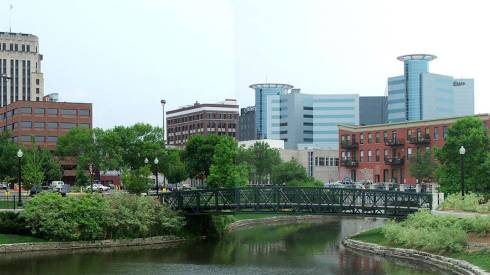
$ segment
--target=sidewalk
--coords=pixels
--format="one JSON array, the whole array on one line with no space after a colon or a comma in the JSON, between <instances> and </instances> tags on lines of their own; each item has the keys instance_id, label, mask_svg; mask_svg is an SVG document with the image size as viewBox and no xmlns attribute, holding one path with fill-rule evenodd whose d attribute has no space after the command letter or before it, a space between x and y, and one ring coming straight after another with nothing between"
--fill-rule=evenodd
<instances>
[{"instance_id":1,"label":"sidewalk","mask_svg":"<svg viewBox=\"0 0 490 275\"><path fill-rule=\"evenodd\" d=\"M475 212L470 212L454 211L450 211L432 210L431 213L435 215L446 216L453 216L462 218L477 217L490 217L490 214L483 214Z\"/></svg>"}]
</instances>

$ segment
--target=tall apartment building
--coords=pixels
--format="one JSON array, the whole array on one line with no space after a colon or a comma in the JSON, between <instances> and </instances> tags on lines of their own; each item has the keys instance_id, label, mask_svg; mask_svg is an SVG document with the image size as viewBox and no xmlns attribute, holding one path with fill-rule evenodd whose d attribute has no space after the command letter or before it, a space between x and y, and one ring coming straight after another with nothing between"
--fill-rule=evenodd
<instances>
[{"instance_id":1,"label":"tall apartment building","mask_svg":"<svg viewBox=\"0 0 490 275\"><path fill-rule=\"evenodd\" d=\"M388 182L408 184L412 185L416 184L416 179L409 174L409 160L421 152L433 151L435 147L442 148L447 136L447 129L461 117L454 117L441 119L410 121L386 124L366 126L339 125L339 152L340 164L339 173L340 179L347 176L356 181L369 180L373 182ZM490 114L477 115L488 129L490 129Z\"/></svg>"},{"instance_id":2,"label":"tall apartment building","mask_svg":"<svg viewBox=\"0 0 490 275\"><path fill-rule=\"evenodd\" d=\"M250 107L242 108L240 109L239 126L238 135L237 133L238 139L238 140L243 141L253 140L257 139L256 122L256 115L255 106L248 106Z\"/></svg>"},{"instance_id":3,"label":"tall apartment building","mask_svg":"<svg viewBox=\"0 0 490 275\"><path fill-rule=\"evenodd\" d=\"M456 79L450 76L429 73L429 62L437 58L435 55L423 54L413 54L398 57L397 59L404 62L404 75L392 77L388 78L388 122L434 119L448 117L470 115L474 114L474 79Z\"/></svg>"},{"instance_id":4,"label":"tall apartment building","mask_svg":"<svg viewBox=\"0 0 490 275\"><path fill-rule=\"evenodd\" d=\"M197 134L206 135L212 133L220 135L228 135L236 138L238 124L239 108L235 99L227 99L222 102L211 104L206 103L202 104L198 102L192 105L186 106L166 112L167 128L167 145L183 146L192 135Z\"/></svg>"},{"instance_id":5,"label":"tall apartment building","mask_svg":"<svg viewBox=\"0 0 490 275\"><path fill-rule=\"evenodd\" d=\"M387 111L387 96L360 96L359 99L359 113L360 125L366 125L383 124L388 122Z\"/></svg>"},{"instance_id":6,"label":"tall apartment building","mask_svg":"<svg viewBox=\"0 0 490 275\"><path fill-rule=\"evenodd\" d=\"M359 96L356 94L302 94L299 89L293 89L293 86L286 84L254 84L249 87L255 89L256 107L256 126L259 139L279 139L284 140L286 149L294 149L310 147L326 149L338 149L338 133L337 124L348 124L359 125ZM266 88L270 86L274 88Z\"/></svg>"},{"instance_id":7,"label":"tall apartment building","mask_svg":"<svg viewBox=\"0 0 490 275\"><path fill-rule=\"evenodd\" d=\"M17 101L41 101L44 94L44 84L43 75L41 69L41 62L43 57L39 52L38 37L30 34L4 32L0 32L0 106L4 106Z\"/></svg>"}]
</instances>

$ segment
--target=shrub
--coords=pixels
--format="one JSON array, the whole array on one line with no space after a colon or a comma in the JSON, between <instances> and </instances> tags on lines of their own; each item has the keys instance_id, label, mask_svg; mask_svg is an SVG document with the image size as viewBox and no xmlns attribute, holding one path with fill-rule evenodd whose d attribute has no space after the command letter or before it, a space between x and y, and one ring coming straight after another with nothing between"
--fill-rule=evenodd
<instances>
[{"instance_id":1,"label":"shrub","mask_svg":"<svg viewBox=\"0 0 490 275\"><path fill-rule=\"evenodd\" d=\"M25 219L18 214L20 213L12 212L0 212L0 233L5 234L6 234L29 235L30 231L27 228Z\"/></svg>"},{"instance_id":2,"label":"shrub","mask_svg":"<svg viewBox=\"0 0 490 275\"><path fill-rule=\"evenodd\" d=\"M58 194L45 192L38 195L26 204L21 217L25 218L27 226L34 235L50 240L66 241L71 240L90 240L124 238L136 238L178 233L183 225L182 218L175 213L159 203L154 198L125 194L115 194L110 197L104 197L99 194L90 194L80 197L62 197Z\"/></svg>"},{"instance_id":3,"label":"shrub","mask_svg":"<svg viewBox=\"0 0 490 275\"><path fill-rule=\"evenodd\" d=\"M152 181L147 177L151 175L151 171L148 166L144 166L134 170L127 170L123 172L122 178L123 186L129 193L138 195L142 193L146 192L150 189L152 185Z\"/></svg>"},{"instance_id":4,"label":"shrub","mask_svg":"<svg viewBox=\"0 0 490 275\"><path fill-rule=\"evenodd\" d=\"M473 193L469 193L465 195L464 199L458 194L450 194L439 207L443 210L457 210L473 212L486 213L490 213L490 202L483 203L485 200L484 196L477 194Z\"/></svg>"}]
</instances>

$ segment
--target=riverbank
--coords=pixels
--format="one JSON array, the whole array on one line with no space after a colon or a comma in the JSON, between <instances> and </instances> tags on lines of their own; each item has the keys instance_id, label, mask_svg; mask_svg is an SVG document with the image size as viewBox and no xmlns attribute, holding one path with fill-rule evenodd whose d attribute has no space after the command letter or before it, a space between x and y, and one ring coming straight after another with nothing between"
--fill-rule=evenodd
<instances>
[{"instance_id":1,"label":"riverbank","mask_svg":"<svg viewBox=\"0 0 490 275\"><path fill-rule=\"evenodd\" d=\"M374 228L345 239L341 242L345 247L349 249L371 253L385 257L390 257L418 262L436 267L442 270L451 272L457 274L490 274L490 251L486 250L472 252L466 251L458 253L447 253L443 255L430 253L413 249L399 248L392 245L385 237L381 228Z\"/></svg>"},{"instance_id":2,"label":"riverbank","mask_svg":"<svg viewBox=\"0 0 490 275\"><path fill-rule=\"evenodd\" d=\"M226 226L225 232L231 232L235 230L249 228L260 225L271 225L286 224L308 222L318 222L331 221L335 218L330 216L314 215L285 215L271 216L269 215L262 218L258 215L254 215L249 217L236 221Z\"/></svg>"},{"instance_id":3,"label":"riverbank","mask_svg":"<svg viewBox=\"0 0 490 275\"><path fill-rule=\"evenodd\" d=\"M184 242L191 239L175 236L157 236L157 237L126 239L107 240L89 241L54 242L48 241L40 241L20 243L16 243L0 244L0 254L5 253L11 253L32 252L43 251L76 250L83 249L106 248L127 247L146 246L166 244L175 244Z\"/></svg>"}]
</instances>

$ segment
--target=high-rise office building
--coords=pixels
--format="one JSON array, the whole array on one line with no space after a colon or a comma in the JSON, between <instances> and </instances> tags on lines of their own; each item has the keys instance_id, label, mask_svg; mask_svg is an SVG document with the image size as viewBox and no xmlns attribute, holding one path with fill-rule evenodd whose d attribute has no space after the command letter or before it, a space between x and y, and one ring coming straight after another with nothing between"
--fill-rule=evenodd
<instances>
[{"instance_id":1,"label":"high-rise office building","mask_svg":"<svg viewBox=\"0 0 490 275\"><path fill-rule=\"evenodd\" d=\"M359 125L359 96L356 94L302 94L299 89L292 89L292 85L280 84L272 84L282 88L274 93L271 91L264 100L263 90L255 88L270 84L256 84L249 87L256 89L256 127L259 134L257 139L279 139L284 140L286 149L294 149L310 147L329 149L338 149L338 124L346 124Z\"/></svg>"},{"instance_id":2,"label":"high-rise office building","mask_svg":"<svg viewBox=\"0 0 490 275\"><path fill-rule=\"evenodd\" d=\"M359 113L360 125L367 125L382 124L387 123L387 96L360 96L359 99Z\"/></svg>"},{"instance_id":3,"label":"high-rise office building","mask_svg":"<svg viewBox=\"0 0 490 275\"><path fill-rule=\"evenodd\" d=\"M256 122L256 117L255 106L248 106L250 107L242 108L240 110L239 124L237 136L239 141L244 141L253 140L257 139Z\"/></svg>"},{"instance_id":4,"label":"high-rise office building","mask_svg":"<svg viewBox=\"0 0 490 275\"><path fill-rule=\"evenodd\" d=\"M397 59L404 62L404 75L392 77L388 78L388 122L400 122L408 120L422 120L474 114L474 79L456 79L450 76L435 74L429 72L429 62L437 58L435 55L423 54L414 54L397 57Z\"/></svg>"},{"instance_id":5,"label":"high-rise office building","mask_svg":"<svg viewBox=\"0 0 490 275\"><path fill-rule=\"evenodd\" d=\"M43 75L41 71L41 62L43 58L39 52L38 37L30 34L4 32L0 32L0 106L4 106L17 101L41 101L44 94L43 83Z\"/></svg>"}]
</instances>

